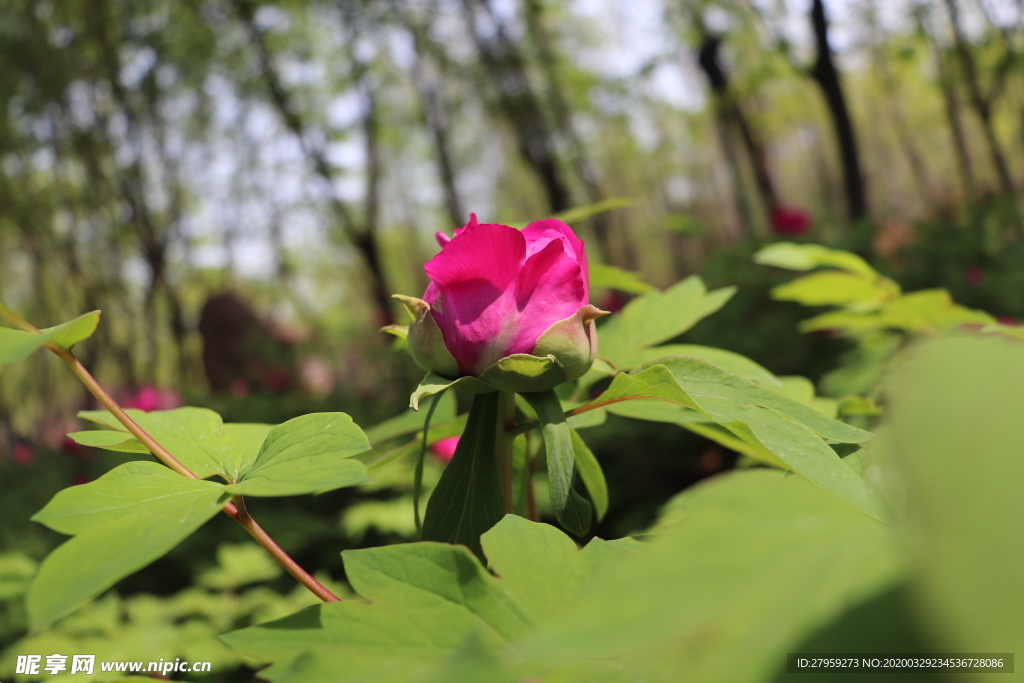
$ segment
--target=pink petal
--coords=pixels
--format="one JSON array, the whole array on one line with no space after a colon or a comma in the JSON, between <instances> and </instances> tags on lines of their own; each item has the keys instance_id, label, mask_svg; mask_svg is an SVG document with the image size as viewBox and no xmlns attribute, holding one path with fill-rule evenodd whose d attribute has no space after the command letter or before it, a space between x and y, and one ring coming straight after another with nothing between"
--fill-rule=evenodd
<instances>
[{"instance_id":1,"label":"pink petal","mask_svg":"<svg viewBox=\"0 0 1024 683\"><path fill-rule=\"evenodd\" d=\"M454 235L457 236L466 230L475 227L479 224L475 213L471 213L469 221L461 228L456 228L454 231Z\"/></svg>"},{"instance_id":2,"label":"pink petal","mask_svg":"<svg viewBox=\"0 0 1024 683\"><path fill-rule=\"evenodd\" d=\"M526 226L522 232L527 241L527 257L537 253L553 240L558 240L562 241L566 254L580 263L586 293L584 303L589 303L589 272L584 242L577 237L571 227L562 222L555 219L544 219L546 220L535 221Z\"/></svg>"},{"instance_id":3,"label":"pink petal","mask_svg":"<svg viewBox=\"0 0 1024 683\"><path fill-rule=\"evenodd\" d=\"M521 271L516 285L515 298L518 315L518 324L504 355L532 352L537 340L553 323L571 316L586 302L586 288L579 263L565 252L562 241L551 241L539 252L528 258Z\"/></svg>"},{"instance_id":4,"label":"pink petal","mask_svg":"<svg viewBox=\"0 0 1024 683\"><path fill-rule=\"evenodd\" d=\"M511 227L491 224L480 224L467 229L456 235L441 252L424 266L432 282L423 299L431 304L433 317L442 333L446 346L458 362L460 373L471 376L504 355L499 355L514 331L517 314L512 290L525 256L525 240L520 232Z\"/></svg>"},{"instance_id":5,"label":"pink petal","mask_svg":"<svg viewBox=\"0 0 1024 683\"><path fill-rule=\"evenodd\" d=\"M447 243L451 240L443 231L437 231L435 234L435 238L440 247L443 249Z\"/></svg>"}]
</instances>

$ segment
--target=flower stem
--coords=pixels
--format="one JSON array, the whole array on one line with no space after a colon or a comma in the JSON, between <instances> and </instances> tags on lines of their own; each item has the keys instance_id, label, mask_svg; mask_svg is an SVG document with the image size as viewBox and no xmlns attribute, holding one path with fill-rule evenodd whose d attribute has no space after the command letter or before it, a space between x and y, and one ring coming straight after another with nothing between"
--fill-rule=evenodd
<instances>
[{"instance_id":1,"label":"flower stem","mask_svg":"<svg viewBox=\"0 0 1024 683\"><path fill-rule=\"evenodd\" d=\"M135 422L117 403L75 356L72 352L48 341L45 346L62 360L106 409L141 443L158 459L180 475L194 479L200 479L186 467ZM241 497L236 497L237 504L230 502L225 505L222 511L237 522L290 574L319 598L326 602L340 601L337 597L299 566L256 522L246 511ZM0 316L24 331L41 333L36 327L8 309L0 306Z\"/></svg>"}]
</instances>

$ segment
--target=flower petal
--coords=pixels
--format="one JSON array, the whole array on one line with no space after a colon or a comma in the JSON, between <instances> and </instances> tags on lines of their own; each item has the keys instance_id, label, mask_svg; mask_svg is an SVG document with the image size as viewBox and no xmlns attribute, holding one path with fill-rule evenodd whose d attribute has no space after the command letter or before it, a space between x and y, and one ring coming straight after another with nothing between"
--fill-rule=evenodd
<instances>
[{"instance_id":1,"label":"flower petal","mask_svg":"<svg viewBox=\"0 0 1024 683\"><path fill-rule=\"evenodd\" d=\"M531 353L538 339L552 323L572 316L586 301L586 288L579 263L566 253L561 240L553 240L537 253L527 259L516 282L515 301L519 319L515 332L506 349L507 353Z\"/></svg>"},{"instance_id":2,"label":"flower petal","mask_svg":"<svg viewBox=\"0 0 1024 683\"><path fill-rule=\"evenodd\" d=\"M424 266L432 284L423 297L431 306L434 319L441 331L448 349L457 360L461 375L474 375L508 353L502 353L515 330L518 313L513 292L517 276L525 258L526 242L519 231L511 227L491 224L482 224L469 227L457 234L440 253Z\"/></svg>"},{"instance_id":3,"label":"flower petal","mask_svg":"<svg viewBox=\"0 0 1024 683\"><path fill-rule=\"evenodd\" d=\"M589 301L589 272L584 242L577 237L571 227L562 222L555 219L546 219L529 223L522 231L527 243L527 258L542 249L553 240L561 240L566 253L579 263L584 277L586 296L585 302Z\"/></svg>"}]
</instances>

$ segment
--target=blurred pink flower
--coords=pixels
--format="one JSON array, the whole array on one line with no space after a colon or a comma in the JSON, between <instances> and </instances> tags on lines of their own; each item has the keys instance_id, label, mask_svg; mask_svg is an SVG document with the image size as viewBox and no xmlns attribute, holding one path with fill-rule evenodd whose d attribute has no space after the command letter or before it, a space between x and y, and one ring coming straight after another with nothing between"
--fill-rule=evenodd
<instances>
[{"instance_id":1,"label":"blurred pink flower","mask_svg":"<svg viewBox=\"0 0 1024 683\"><path fill-rule=\"evenodd\" d=\"M453 436L439 440L430 446L431 453L441 462L447 464L451 460L455 453L460 436Z\"/></svg>"},{"instance_id":2,"label":"blurred pink flower","mask_svg":"<svg viewBox=\"0 0 1024 683\"><path fill-rule=\"evenodd\" d=\"M125 403L125 408L132 408L148 412L159 410L169 410L183 406L183 399L178 391L172 388L160 389L148 385L143 387Z\"/></svg>"},{"instance_id":3,"label":"blurred pink flower","mask_svg":"<svg viewBox=\"0 0 1024 683\"><path fill-rule=\"evenodd\" d=\"M12 458L17 464L28 466L33 465L36 459L35 449L29 442L19 440L14 443L11 452Z\"/></svg>"},{"instance_id":4,"label":"blurred pink flower","mask_svg":"<svg viewBox=\"0 0 1024 683\"><path fill-rule=\"evenodd\" d=\"M772 231L779 235L790 236L798 236L807 232L812 227L812 218L809 212L799 208L778 207L771 211L770 220Z\"/></svg>"},{"instance_id":5,"label":"blurred pink flower","mask_svg":"<svg viewBox=\"0 0 1024 683\"><path fill-rule=\"evenodd\" d=\"M965 274L966 279L969 285L977 287L982 283L985 274L984 269L980 266L975 264L968 267Z\"/></svg>"}]
</instances>

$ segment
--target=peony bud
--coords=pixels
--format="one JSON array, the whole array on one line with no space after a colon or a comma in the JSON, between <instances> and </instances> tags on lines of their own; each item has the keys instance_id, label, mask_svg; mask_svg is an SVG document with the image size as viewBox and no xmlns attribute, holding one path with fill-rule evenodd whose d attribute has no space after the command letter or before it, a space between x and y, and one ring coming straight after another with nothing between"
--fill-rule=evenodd
<instances>
[{"instance_id":1,"label":"peony bud","mask_svg":"<svg viewBox=\"0 0 1024 683\"><path fill-rule=\"evenodd\" d=\"M592 320L606 313L589 304L588 268L583 244L568 226L556 220L535 221L522 230L498 224L478 224L474 215L466 226L456 230L454 239L438 233L442 251L424 266L430 282L422 299L398 296L413 318L407 336L412 357L422 368L446 378L478 377L491 389L505 391L542 391L583 376L596 358L596 333Z\"/></svg>"}]
</instances>

